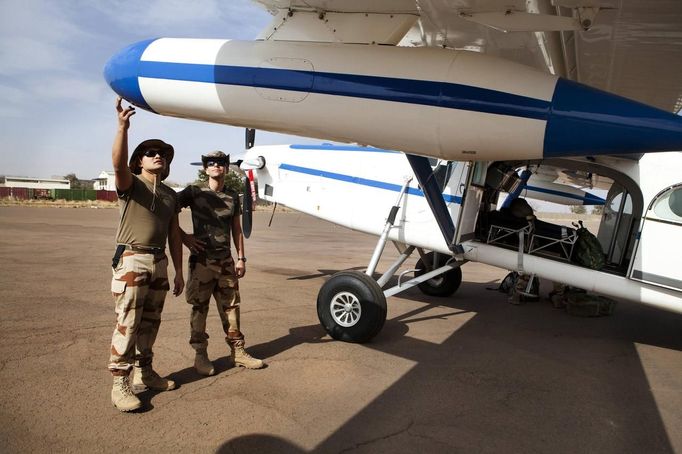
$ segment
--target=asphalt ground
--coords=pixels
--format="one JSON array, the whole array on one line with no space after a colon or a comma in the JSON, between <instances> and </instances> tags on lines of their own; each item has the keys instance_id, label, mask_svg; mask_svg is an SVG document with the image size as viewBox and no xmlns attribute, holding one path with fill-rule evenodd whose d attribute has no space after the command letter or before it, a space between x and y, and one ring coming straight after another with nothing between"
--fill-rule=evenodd
<instances>
[{"instance_id":1,"label":"asphalt ground","mask_svg":"<svg viewBox=\"0 0 682 454\"><path fill-rule=\"evenodd\" d=\"M189 345L189 307L182 296L168 297L155 350L155 369L177 381L179 389L163 393L141 392L145 410L132 414L120 414L110 403L111 376L105 368L115 319L109 287L117 210L1 207L0 214L0 452L118 452L132 448L152 452L288 452L429 453L454 452L653 453L682 452L682 316L622 301L612 317L575 318L543 301L516 306L508 303L504 294L486 289L497 285L506 271L478 264L465 264L463 285L452 298L426 297L415 288L388 299L388 319L381 333L367 345L333 342L318 324L315 305L318 290L328 276L339 270L365 268L377 239L296 213L278 213L268 228L269 213L256 212L254 233L247 243L247 275L241 282L243 327L249 353L268 362L263 370L229 369L219 318L213 305L209 313L210 354L218 374L207 378L193 372L193 352ZM190 226L189 214L182 212L181 225ZM397 255L389 244L385 258ZM541 289L545 295L550 285L543 281ZM380 272L390 261L382 259Z\"/></svg>"}]
</instances>

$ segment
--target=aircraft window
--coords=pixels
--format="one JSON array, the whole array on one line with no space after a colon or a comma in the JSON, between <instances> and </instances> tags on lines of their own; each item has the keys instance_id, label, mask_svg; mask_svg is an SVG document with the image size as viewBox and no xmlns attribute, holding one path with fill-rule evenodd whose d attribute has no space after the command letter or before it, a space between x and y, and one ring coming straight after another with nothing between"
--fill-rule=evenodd
<instances>
[{"instance_id":1,"label":"aircraft window","mask_svg":"<svg viewBox=\"0 0 682 454\"><path fill-rule=\"evenodd\" d=\"M479 186L485 186L486 163L477 160L474 164L472 179L472 184Z\"/></svg>"},{"instance_id":2,"label":"aircraft window","mask_svg":"<svg viewBox=\"0 0 682 454\"><path fill-rule=\"evenodd\" d=\"M662 195L654 204L653 210L656 215L662 219L678 222L682 222L682 186L679 186L671 190Z\"/></svg>"},{"instance_id":3,"label":"aircraft window","mask_svg":"<svg viewBox=\"0 0 682 454\"><path fill-rule=\"evenodd\" d=\"M622 197L623 193L618 193L608 202L610 210L615 213L619 212L621 209L621 205ZM623 208L623 214L632 214L632 202L631 198L628 193L628 195L626 198L625 205Z\"/></svg>"},{"instance_id":4,"label":"aircraft window","mask_svg":"<svg viewBox=\"0 0 682 454\"><path fill-rule=\"evenodd\" d=\"M457 161L445 161L439 160L436 166L433 170L433 176L436 180L440 189L443 190L445 186L452 176L453 172L457 165Z\"/></svg>"}]
</instances>

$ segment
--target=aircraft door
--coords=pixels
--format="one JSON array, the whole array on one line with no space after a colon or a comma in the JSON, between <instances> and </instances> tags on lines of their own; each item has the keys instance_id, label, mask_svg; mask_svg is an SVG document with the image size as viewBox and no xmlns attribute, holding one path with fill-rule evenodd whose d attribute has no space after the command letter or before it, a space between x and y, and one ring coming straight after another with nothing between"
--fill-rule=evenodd
<instances>
[{"instance_id":1,"label":"aircraft door","mask_svg":"<svg viewBox=\"0 0 682 454\"><path fill-rule=\"evenodd\" d=\"M603 249L607 256L607 262L618 267L631 252L632 245L629 241L633 219L633 204L632 197L623 186L614 182L607 195L597 237L601 244Z\"/></svg>"},{"instance_id":2,"label":"aircraft door","mask_svg":"<svg viewBox=\"0 0 682 454\"><path fill-rule=\"evenodd\" d=\"M462 173L457 192L457 196L461 198L461 204L462 208L457 221L456 238L456 243L460 243L466 241L475 237L475 230L479 211L483 194L487 162L466 162L465 171Z\"/></svg>"},{"instance_id":3,"label":"aircraft door","mask_svg":"<svg viewBox=\"0 0 682 454\"><path fill-rule=\"evenodd\" d=\"M636 280L664 287L682 291L682 182L659 193L650 204L645 215L630 274L630 278Z\"/></svg>"}]
</instances>

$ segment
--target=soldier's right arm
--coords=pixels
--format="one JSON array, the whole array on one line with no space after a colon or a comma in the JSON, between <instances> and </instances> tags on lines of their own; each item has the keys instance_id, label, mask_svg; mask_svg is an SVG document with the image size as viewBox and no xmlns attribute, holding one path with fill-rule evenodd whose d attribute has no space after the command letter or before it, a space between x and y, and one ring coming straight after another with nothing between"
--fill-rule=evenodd
<instances>
[{"instance_id":1,"label":"soldier's right arm","mask_svg":"<svg viewBox=\"0 0 682 454\"><path fill-rule=\"evenodd\" d=\"M115 174L115 182L118 193L126 192L131 186L133 182L133 176L128 166L128 129L130 125L130 117L135 114L134 107L130 106L125 109L121 106L122 99L119 95L116 100L116 107L118 119L118 127L112 148L112 162Z\"/></svg>"},{"instance_id":2,"label":"soldier's right arm","mask_svg":"<svg viewBox=\"0 0 682 454\"><path fill-rule=\"evenodd\" d=\"M193 199L193 190L192 192L193 186L189 185L177 194L178 212L183 208L188 207L191 203Z\"/></svg>"}]
</instances>

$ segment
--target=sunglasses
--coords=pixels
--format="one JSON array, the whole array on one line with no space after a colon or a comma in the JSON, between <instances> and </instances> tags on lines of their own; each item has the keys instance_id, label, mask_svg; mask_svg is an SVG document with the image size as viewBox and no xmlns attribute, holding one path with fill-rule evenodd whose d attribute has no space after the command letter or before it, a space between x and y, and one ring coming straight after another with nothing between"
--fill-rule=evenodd
<instances>
[{"instance_id":1,"label":"sunglasses","mask_svg":"<svg viewBox=\"0 0 682 454\"><path fill-rule=\"evenodd\" d=\"M165 159L167 158L168 152L167 150L149 149L142 154L146 157L152 158L158 155L162 158Z\"/></svg>"},{"instance_id":2,"label":"sunglasses","mask_svg":"<svg viewBox=\"0 0 682 454\"><path fill-rule=\"evenodd\" d=\"M210 160L206 162L206 167L211 167L215 166L220 167L225 167L226 163L225 161L221 160Z\"/></svg>"}]
</instances>

